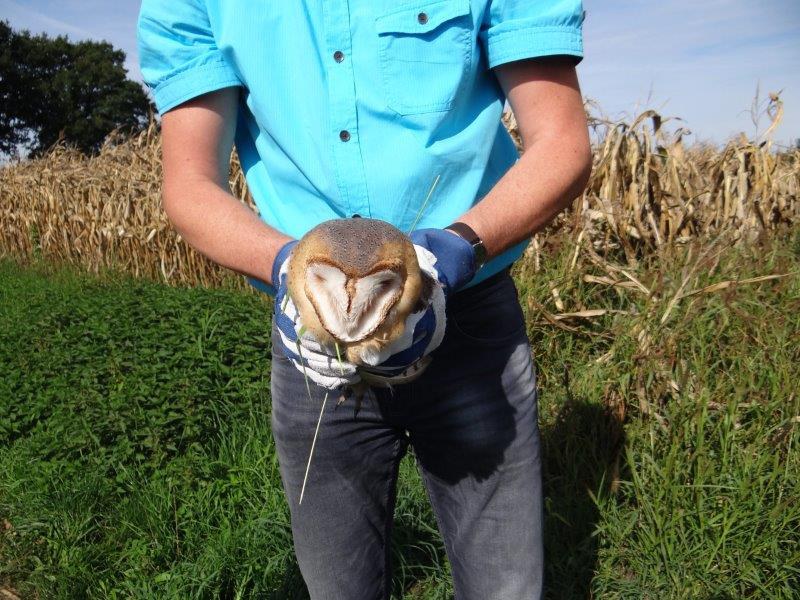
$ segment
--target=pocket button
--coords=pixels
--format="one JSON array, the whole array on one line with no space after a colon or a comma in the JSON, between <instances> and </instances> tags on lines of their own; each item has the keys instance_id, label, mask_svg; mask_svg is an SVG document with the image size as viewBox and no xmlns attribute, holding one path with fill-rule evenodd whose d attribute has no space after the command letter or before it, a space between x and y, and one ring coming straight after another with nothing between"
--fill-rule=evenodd
<instances>
[{"instance_id":1,"label":"pocket button","mask_svg":"<svg viewBox=\"0 0 800 600\"><path fill-rule=\"evenodd\" d=\"M427 24L428 20L428 15L424 12L422 12L418 14L417 19L420 24L423 25Z\"/></svg>"}]
</instances>

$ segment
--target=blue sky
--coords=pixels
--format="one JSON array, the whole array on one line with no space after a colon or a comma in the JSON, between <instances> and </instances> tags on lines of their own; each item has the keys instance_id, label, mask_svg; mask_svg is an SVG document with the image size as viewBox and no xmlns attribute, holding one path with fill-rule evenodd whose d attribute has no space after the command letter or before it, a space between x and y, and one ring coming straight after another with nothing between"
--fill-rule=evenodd
<instances>
[{"instance_id":1,"label":"blue sky","mask_svg":"<svg viewBox=\"0 0 800 600\"><path fill-rule=\"evenodd\" d=\"M597 101L609 117L627 116L644 108L654 108L666 116L681 117L693 134L689 139L721 142L740 130L752 135L755 129L748 112L758 84L763 98L767 92L782 90L786 116L775 135L776 142L789 143L800 136L800 0L677 0L657 2L650 0L583 0L587 15L584 25L585 58L578 68L583 94ZM130 77L141 80L136 57L135 25L140 2L136 0L0 0L0 18L9 20L16 29L67 35L72 39L105 39L127 52Z\"/></svg>"}]
</instances>

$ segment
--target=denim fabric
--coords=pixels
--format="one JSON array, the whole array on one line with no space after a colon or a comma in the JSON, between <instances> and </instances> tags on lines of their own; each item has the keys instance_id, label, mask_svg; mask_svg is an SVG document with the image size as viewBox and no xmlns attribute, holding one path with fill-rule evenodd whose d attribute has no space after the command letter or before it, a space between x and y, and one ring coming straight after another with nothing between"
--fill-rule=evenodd
<instances>
[{"instance_id":1,"label":"denim fabric","mask_svg":"<svg viewBox=\"0 0 800 600\"><path fill-rule=\"evenodd\" d=\"M302 374L288 361L273 335L272 392L272 425L283 483L290 507L294 545L300 568L313 600L351 600L388 598L391 578L389 545L399 462L410 444L413 448L451 561L456 598L467 600L509 600L541 598L543 573L541 464L534 365L515 287L507 269L474 286L455 293L448 301L446 334L427 371L415 382L389 389L370 389L356 414L352 396L337 407L338 396L331 393L325 407L302 504L298 502L310 448L326 389L312 385L310 400Z\"/></svg>"}]
</instances>

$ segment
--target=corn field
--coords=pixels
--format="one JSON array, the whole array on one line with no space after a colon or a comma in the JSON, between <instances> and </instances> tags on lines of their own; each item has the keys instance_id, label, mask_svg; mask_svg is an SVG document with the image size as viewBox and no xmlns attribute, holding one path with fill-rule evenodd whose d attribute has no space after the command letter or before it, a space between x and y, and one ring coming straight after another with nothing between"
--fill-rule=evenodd
<instances>
[{"instance_id":1,"label":"corn field","mask_svg":"<svg viewBox=\"0 0 800 600\"><path fill-rule=\"evenodd\" d=\"M537 233L513 272L536 365L538 416L542 431L546 574L552 598L795 598L800 530L798 472L800 345L800 148L778 149L769 139L782 111L776 94L767 131L751 140L742 135L719 147L685 144L686 131L666 128L667 119L650 109L629 120L612 120L588 111L593 143L593 170L586 190L544 230ZM4 334L6 393L0 395L0 430L12 442L0 451L0 552L1 599L12 577L43 597L72 597L126 595L143 589L165 598L264 590L302 583L294 561L268 417L266 299L205 290L189 295L158 285L61 285L48 268L60 262L99 274L108 268L176 286L237 287L258 294L241 276L211 262L186 244L172 227L161 206L160 132L155 122L133 138L112 135L94 158L58 145L42 158L0 167L0 255L21 263L43 261L45 275L14 274L0 283L0 333ZM401 466L395 530L396 585L409 598L452 597L446 554L413 460ZM255 210L234 152L229 181L232 194ZM522 146L512 114L502 118L518 147Z\"/></svg>"},{"instance_id":2,"label":"corn field","mask_svg":"<svg viewBox=\"0 0 800 600\"><path fill-rule=\"evenodd\" d=\"M705 146L684 147L682 130L669 134L661 127L666 119L649 109L627 123L589 116L595 136L593 172L586 190L547 230L536 235L530 251L537 261L540 248L559 230L573 236L579 247L630 263L649 252L698 238L729 233L734 240L756 238L799 220L800 149L774 152L769 140L758 142L743 138L731 140L721 149ZM158 125L154 123L132 139L111 134L99 155L90 158L64 146L56 146L45 157L0 167L0 254L24 261L39 257L54 263L69 263L94 272L109 267L172 284L215 286L231 279L231 273L189 247L171 226L160 205L160 139ZM234 152L231 163L231 192L255 210ZM513 114L506 114L503 120L519 145ZM234 285L249 288L243 276Z\"/></svg>"}]
</instances>

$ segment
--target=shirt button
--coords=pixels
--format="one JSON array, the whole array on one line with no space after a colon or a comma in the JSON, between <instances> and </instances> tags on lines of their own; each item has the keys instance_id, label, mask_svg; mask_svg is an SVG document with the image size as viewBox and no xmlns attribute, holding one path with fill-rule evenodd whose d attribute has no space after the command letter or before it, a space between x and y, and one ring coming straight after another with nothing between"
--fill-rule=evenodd
<instances>
[{"instance_id":1,"label":"shirt button","mask_svg":"<svg viewBox=\"0 0 800 600\"><path fill-rule=\"evenodd\" d=\"M344 60L344 56L345 56L343 52L339 50L338 50L334 52L333 56L334 60L338 63L340 63Z\"/></svg>"},{"instance_id":2,"label":"shirt button","mask_svg":"<svg viewBox=\"0 0 800 600\"><path fill-rule=\"evenodd\" d=\"M357 213L356 213L352 215L352 218L361 218L361 215Z\"/></svg>"},{"instance_id":3,"label":"shirt button","mask_svg":"<svg viewBox=\"0 0 800 600\"><path fill-rule=\"evenodd\" d=\"M341 141L345 142L349 141L351 137L350 133L346 130L342 130L341 132L340 130L339 136Z\"/></svg>"},{"instance_id":4,"label":"shirt button","mask_svg":"<svg viewBox=\"0 0 800 600\"><path fill-rule=\"evenodd\" d=\"M428 21L428 15L424 12L422 12L418 14L417 19L420 24L425 25Z\"/></svg>"}]
</instances>

